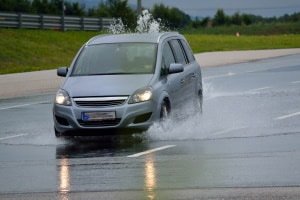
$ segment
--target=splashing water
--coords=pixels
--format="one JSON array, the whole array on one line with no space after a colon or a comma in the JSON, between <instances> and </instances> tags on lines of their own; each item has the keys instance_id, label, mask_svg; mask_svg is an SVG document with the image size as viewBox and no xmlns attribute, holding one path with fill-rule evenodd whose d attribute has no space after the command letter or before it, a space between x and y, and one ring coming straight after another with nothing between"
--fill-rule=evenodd
<instances>
[{"instance_id":1,"label":"splashing water","mask_svg":"<svg viewBox=\"0 0 300 200\"><path fill-rule=\"evenodd\" d=\"M162 31L164 31L165 27L162 23L160 19L156 20L151 13L147 10L143 10L141 15L139 16L138 17L137 22L137 26L135 29L136 33L158 33ZM120 18L118 19L114 19L109 28L109 32L113 34L119 34L126 33L130 33L130 30L127 30L126 25L124 25L124 24Z\"/></svg>"},{"instance_id":2,"label":"splashing water","mask_svg":"<svg viewBox=\"0 0 300 200\"><path fill-rule=\"evenodd\" d=\"M161 26L160 28L161 21L159 18L158 21L154 19L151 13L147 10L143 10L141 15L138 18L136 30L137 33L156 33L160 32Z\"/></svg>"},{"instance_id":3,"label":"splashing water","mask_svg":"<svg viewBox=\"0 0 300 200\"><path fill-rule=\"evenodd\" d=\"M123 23L121 19L122 18L117 18L119 19L113 19L113 20L108 29L110 33L115 34L120 34L125 33L127 32L126 27Z\"/></svg>"}]
</instances>

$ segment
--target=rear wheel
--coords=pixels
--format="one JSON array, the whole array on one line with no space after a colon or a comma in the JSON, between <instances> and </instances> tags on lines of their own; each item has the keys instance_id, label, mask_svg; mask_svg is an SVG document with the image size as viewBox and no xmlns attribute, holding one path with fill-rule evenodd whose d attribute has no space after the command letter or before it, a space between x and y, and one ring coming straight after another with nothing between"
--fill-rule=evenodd
<instances>
[{"instance_id":1,"label":"rear wheel","mask_svg":"<svg viewBox=\"0 0 300 200\"><path fill-rule=\"evenodd\" d=\"M203 96L199 91L199 93L195 99L194 98L194 102L195 112L198 113L202 114L203 110L202 105L203 107Z\"/></svg>"}]
</instances>

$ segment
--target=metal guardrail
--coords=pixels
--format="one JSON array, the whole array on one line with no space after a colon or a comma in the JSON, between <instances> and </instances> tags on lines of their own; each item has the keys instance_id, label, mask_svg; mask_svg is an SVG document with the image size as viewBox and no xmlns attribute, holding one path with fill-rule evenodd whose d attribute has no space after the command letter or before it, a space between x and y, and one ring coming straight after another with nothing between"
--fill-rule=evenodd
<instances>
[{"instance_id":1,"label":"metal guardrail","mask_svg":"<svg viewBox=\"0 0 300 200\"><path fill-rule=\"evenodd\" d=\"M46 29L69 30L87 30L94 31L108 29L114 19L110 18L100 18L80 17L62 16L44 15L17 13L0 12L0 28L17 28L40 29Z\"/></svg>"}]
</instances>

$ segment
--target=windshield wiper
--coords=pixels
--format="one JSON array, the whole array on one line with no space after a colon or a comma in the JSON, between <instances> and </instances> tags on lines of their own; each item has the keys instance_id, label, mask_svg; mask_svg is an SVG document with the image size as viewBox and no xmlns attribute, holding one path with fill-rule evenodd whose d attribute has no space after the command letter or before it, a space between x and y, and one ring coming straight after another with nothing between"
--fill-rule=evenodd
<instances>
[{"instance_id":1,"label":"windshield wiper","mask_svg":"<svg viewBox=\"0 0 300 200\"><path fill-rule=\"evenodd\" d=\"M122 75L133 74L135 73L123 72L117 72L113 73L99 73L87 74L87 76L91 76L102 75Z\"/></svg>"}]
</instances>

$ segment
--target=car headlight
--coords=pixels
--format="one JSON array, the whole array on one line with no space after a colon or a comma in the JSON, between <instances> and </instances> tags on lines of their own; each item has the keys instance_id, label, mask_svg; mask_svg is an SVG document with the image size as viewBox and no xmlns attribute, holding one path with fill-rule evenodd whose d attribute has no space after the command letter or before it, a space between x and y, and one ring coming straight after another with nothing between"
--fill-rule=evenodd
<instances>
[{"instance_id":1,"label":"car headlight","mask_svg":"<svg viewBox=\"0 0 300 200\"><path fill-rule=\"evenodd\" d=\"M60 89L57 93L56 95L56 99L55 100L56 104L68 106L71 106L72 105L71 100L67 92L63 90Z\"/></svg>"},{"instance_id":2,"label":"car headlight","mask_svg":"<svg viewBox=\"0 0 300 200\"><path fill-rule=\"evenodd\" d=\"M151 98L153 93L151 88L149 87L145 88L143 88L138 90L134 92L129 102L130 103L132 103L130 104L142 102L149 101Z\"/></svg>"}]
</instances>

